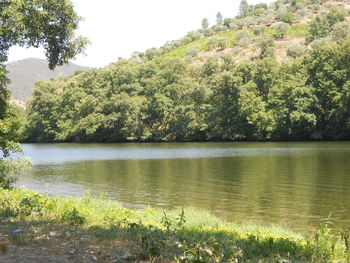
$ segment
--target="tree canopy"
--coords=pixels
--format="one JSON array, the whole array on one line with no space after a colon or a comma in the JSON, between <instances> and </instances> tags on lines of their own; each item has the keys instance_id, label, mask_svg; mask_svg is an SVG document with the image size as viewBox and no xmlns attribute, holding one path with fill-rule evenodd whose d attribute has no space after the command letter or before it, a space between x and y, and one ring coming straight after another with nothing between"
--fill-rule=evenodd
<instances>
[{"instance_id":1,"label":"tree canopy","mask_svg":"<svg viewBox=\"0 0 350 263\"><path fill-rule=\"evenodd\" d=\"M71 58L82 51L87 42L85 38L75 36L74 32L77 28L80 19L74 11L72 3L68 0L57 1L45 0L36 0L32 1L20 0L5 0L0 2L0 21L1 25L0 30L0 149L3 153L0 159L0 187L10 187L12 180L8 175L15 173L16 168L20 166L16 163L8 158L12 152L21 151L17 143L19 136L20 121L15 109L8 102L10 95L5 86L8 82L6 75L5 65L10 47L16 45L28 47L37 47L42 46L46 51L46 56L49 62L49 67L52 69L56 66L67 62Z\"/></svg>"},{"instance_id":2,"label":"tree canopy","mask_svg":"<svg viewBox=\"0 0 350 263\"><path fill-rule=\"evenodd\" d=\"M236 64L229 55L224 54L219 57L210 57L201 65L193 65L180 58L160 58L142 63L124 60L102 69L82 72L72 77L53 80L39 83L31 101L27 131L28 140L40 142L64 141L73 142L156 141L230 140L279 140L314 139L350 139L349 104L348 92L349 84L350 39L346 39L325 45L321 44L311 49L304 59L295 58L280 64L268 54L273 45L268 38L262 41L263 53L260 60Z\"/></svg>"}]
</instances>

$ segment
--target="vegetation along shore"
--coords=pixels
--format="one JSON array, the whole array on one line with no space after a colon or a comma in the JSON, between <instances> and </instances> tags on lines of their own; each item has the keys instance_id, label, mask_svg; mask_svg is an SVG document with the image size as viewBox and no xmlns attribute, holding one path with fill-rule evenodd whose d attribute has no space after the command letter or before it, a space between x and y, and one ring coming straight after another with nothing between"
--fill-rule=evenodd
<instances>
[{"instance_id":1,"label":"vegetation along shore","mask_svg":"<svg viewBox=\"0 0 350 263\"><path fill-rule=\"evenodd\" d=\"M10 103L11 93L5 88L8 83L6 67L11 46L44 47L50 70L62 65L83 51L88 43L86 38L75 35L80 19L69 0L55 1L36 1L14 0L0 2L0 149L2 153L0 157L0 262L132 262L308 262L350 262L349 232L326 219L307 233L296 233L269 225L239 224L219 219L207 212L189 208L169 211L156 209L132 210L106 199L55 197L13 187L17 175L30 166L30 160L14 158L21 150L19 142L141 142L269 140L350 140L350 1L298 0L279 0L269 4L249 5L246 0L241 1L239 14L233 18L225 18L218 12L215 26L210 27L207 18L202 19L202 28L190 32L182 38L142 52L134 52L129 59L122 59L103 68L76 71L74 75L38 82L31 98L23 109Z\"/></svg>"},{"instance_id":2,"label":"vegetation along shore","mask_svg":"<svg viewBox=\"0 0 350 263\"><path fill-rule=\"evenodd\" d=\"M348 232L333 227L329 221L324 221L318 229L306 235L298 234L273 226L259 226L252 224L237 224L220 220L208 213L189 208L170 211L155 210L149 207L143 210L132 210L121 206L109 200L103 199L96 200L88 196L81 198L54 197L40 194L24 189L14 189L10 190L0 190L0 217L1 222L0 231L8 234L0 237L0 244L7 247L2 250L7 253L8 262L18 262L22 255L16 251L25 247L31 254L36 256L38 261L29 262L45 262L44 259L61 257L62 262L229 262L349 262Z\"/></svg>"}]
</instances>

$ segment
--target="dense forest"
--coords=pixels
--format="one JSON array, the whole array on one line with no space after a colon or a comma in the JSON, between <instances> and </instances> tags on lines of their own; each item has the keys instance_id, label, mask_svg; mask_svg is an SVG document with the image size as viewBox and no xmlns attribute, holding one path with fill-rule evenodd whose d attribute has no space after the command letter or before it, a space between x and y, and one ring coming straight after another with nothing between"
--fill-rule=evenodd
<instances>
[{"instance_id":1,"label":"dense forest","mask_svg":"<svg viewBox=\"0 0 350 263\"><path fill-rule=\"evenodd\" d=\"M218 140L331 140L350 139L350 26L346 19L346 13L340 10L333 9L317 16L311 21L305 46L296 45L290 48L288 59L281 61L276 58L274 50L274 37L264 35L262 27L255 28L260 55L247 61L238 62L229 54L221 53L207 57L200 63L185 58L160 55L156 56L146 56L141 60L133 59L119 61L104 68L78 72L73 77L56 79L38 83L28 109L28 119L25 131L25 140L33 142L108 142L131 141L195 141ZM281 23L275 29L280 33L276 38L283 38L288 30L287 23ZM239 40L247 38L247 30L241 30L235 34ZM242 8L241 13L250 11Z\"/></svg>"}]
</instances>

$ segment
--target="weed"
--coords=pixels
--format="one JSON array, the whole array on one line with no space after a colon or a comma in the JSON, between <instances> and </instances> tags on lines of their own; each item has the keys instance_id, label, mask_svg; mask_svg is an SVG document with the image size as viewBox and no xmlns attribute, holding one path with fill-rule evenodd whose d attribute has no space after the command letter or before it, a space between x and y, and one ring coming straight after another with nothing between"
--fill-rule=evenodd
<instances>
[{"instance_id":1,"label":"weed","mask_svg":"<svg viewBox=\"0 0 350 263\"><path fill-rule=\"evenodd\" d=\"M84 224L86 222L86 218L80 214L78 210L75 207L71 210L66 212L62 217L62 221L71 225L76 226Z\"/></svg>"}]
</instances>

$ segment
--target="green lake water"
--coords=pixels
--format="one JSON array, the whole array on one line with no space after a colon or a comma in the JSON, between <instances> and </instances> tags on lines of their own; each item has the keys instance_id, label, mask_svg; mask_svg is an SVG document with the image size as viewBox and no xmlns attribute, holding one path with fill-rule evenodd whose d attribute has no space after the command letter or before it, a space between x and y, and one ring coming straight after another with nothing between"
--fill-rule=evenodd
<instances>
[{"instance_id":1,"label":"green lake water","mask_svg":"<svg viewBox=\"0 0 350 263\"><path fill-rule=\"evenodd\" d=\"M332 220L345 227L350 227L350 142L332 142L240 143L210 143L112 144L22 144L26 156L31 157L34 164L33 169L20 177L18 184L37 191L54 195L81 196L87 191L96 196L102 194L129 207L142 208L148 206L167 208L193 207L210 211L223 218L239 222L250 221L258 223L272 223L295 230L306 231L318 226L321 220L332 213Z\"/></svg>"}]
</instances>

